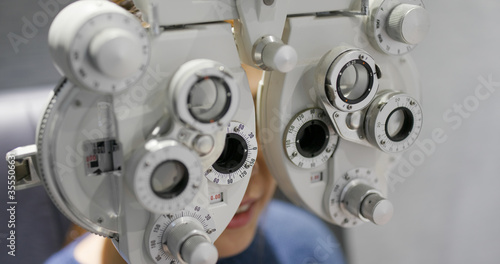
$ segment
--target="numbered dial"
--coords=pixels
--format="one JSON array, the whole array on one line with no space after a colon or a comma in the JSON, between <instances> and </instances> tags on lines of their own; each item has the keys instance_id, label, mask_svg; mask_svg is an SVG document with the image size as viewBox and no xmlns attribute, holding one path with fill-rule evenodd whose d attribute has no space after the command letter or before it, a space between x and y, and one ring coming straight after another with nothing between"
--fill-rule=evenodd
<instances>
[{"instance_id":1,"label":"numbered dial","mask_svg":"<svg viewBox=\"0 0 500 264\"><path fill-rule=\"evenodd\" d=\"M367 24L368 32L371 36L371 40L375 47L388 54L395 55L402 55L414 49L416 45L424 39L428 32L430 24L429 16L421 0L379 0L374 3L375 8L372 9L370 18Z\"/></svg>"},{"instance_id":2,"label":"numbered dial","mask_svg":"<svg viewBox=\"0 0 500 264\"><path fill-rule=\"evenodd\" d=\"M153 225L148 238L148 245L150 254L155 263L165 264L180 263L215 263L218 255L216 250L212 243L217 238L214 236L216 229L216 225L210 214L205 210L198 206L192 207L190 206L185 209L172 214L161 215Z\"/></svg>"},{"instance_id":3,"label":"numbered dial","mask_svg":"<svg viewBox=\"0 0 500 264\"><path fill-rule=\"evenodd\" d=\"M69 78L85 88L106 93L120 92L134 84L146 70L149 59L150 45L148 36L138 19L115 4L104 1L83 1L73 4L66 8L57 16L52 25L49 34L49 42L54 60L59 69Z\"/></svg>"},{"instance_id":4,"label":"numbered dial","mask_svg":"<svg viewBox=\"0 0 500 264\"><path fill-rule=\"evenodd\" d=\"M215 61L204 59L198 59L184 63L176 72L172 78L170 85L171 99L171 104L181 121L204 133L210 133L220 129L229 123L238 109L239 99L239 90L236 82L233 76L225 66Z\"/></svg>"},{"instance_id":5,"label":"numbered dial","mask_svg":"<svg viewBox=\"0 0 500 264\"><path fill-rule=\"evenodd\" d=\"M198 192L202 181L202 166L198 157L195 152L172 140L156 141L158 140L151 140L146 144L145 151L138 155L141 156L135 170L135 176L132 180L136 196L140 203L151 212L160 213L174 212L182 209L190 203Z\"/></svg>"},{"instance_id":6,"label":"numbered dial","mask_svg":"<svg viewBox=\"0 0 500 264\"><path fill-rule=\"evenodd\" d=\"M326 53L320 60L315 74L316 77L318 93L328 101L328 105L333 107L337 110L344 112L354 112L362 109L369 105L376 94L378 89L378 82L377 67L373 58L365 51L360 49L344 46L339 46Z\"/></svg>"},{"instance_id":7,"label":"numbered dial","mask_svg":"<svg viewBox=\"0 0 500 264\"><path fill-rule=\"evenodd\" d=\"M241 123L233 121L227 127L226 139L224 149L217 161L205 172L205 176L211 181L218 184L225 185L232 184L244 178L250 176L252 168L256 160L258 145L253 131Z\"/></svg>"},{"instance_id":8,"label":"numbered dial","mask_svg":"<svg viewBox=\"0 0 500 264\"><path fill-rule=\"evenodd\" d=\"M295 117L289 124L285 131L284 140L284 147L287 155L292 163L301 168L307 169L316 167L324 163L330 158L334 151L338 140L338 136L334 130L330 120L324 111L319 108L312 108L299 113Z\"/></svg>"},{"instance_id":9,"label":"numbered dial","mask_svg":"<svg viewBox=\"0 0 500 264\"><path fill-rule=\"evenodd\" d=\"M367 138L369 142L383 151L392 153L404 151L412 145L418 137L422 127L423 120L421 107L417 101L408 95L397 92L385 92L377 96L369 108L365 120L365 129L367 134Z\"/></svg>"},{"instance_id":10,"label":"numbered dial","mask_svg":"<svg viewBox=\"0 0 500 264\"><path fill-rule=\"evenodd\" d=\"M388 221L392 215L392 204L385 199L382 205L378 199L376 203L371 202L372 195L376 194L381 197L382 184L371 170L364 168L359 168L348 171L343 177L336 179L335 183L326 201L326 207L334 223L343 227L353 227L375 218L376 224L382 224ZM366 212L364 216L360 211ZM371 206L372 203L376 206Z\"/></svg>"}]
</instances>

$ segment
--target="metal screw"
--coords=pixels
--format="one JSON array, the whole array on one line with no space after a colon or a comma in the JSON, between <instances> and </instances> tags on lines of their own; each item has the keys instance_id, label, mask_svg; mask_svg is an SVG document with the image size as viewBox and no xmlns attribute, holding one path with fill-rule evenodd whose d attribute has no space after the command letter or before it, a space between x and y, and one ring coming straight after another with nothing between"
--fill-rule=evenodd
<instances>
[{"instance_id":1,"label":"metal screw","mask_svg":"<svg viewBox=\"0 0 500 264\"><path fill-rule=\"evenodd\" d=\"M272 5L274 2L274 0L263 0L264 4L268 6Z\"/></svg>"},{"instance_id":2,"label":"metal screw","mask_svg":"<svg viewBox=\"0 0 500 264\"><path fill-rule=\"evenodd\" d=\"M217 230L215 229L209 229L205 232L208 234L211 234Z\"/></svg>"},{"instance_id":3,"label":"metal screw","mask_svg":"<svg viewBox=\"0 0 500 264\"><path fill-rule=\"evenodd\" d=\"M360 54L359 57L360 58L358 59L365 60L365 56L362 54Z\"/></svg>"},{"instance_id":4,"label":"metal screw","mask_svg":"<svg viewBox=\"0 0 500 264\"><path fill-rule=\"evenodd\" d=\"M100 216L97 220L97 221L100 225L103 221L103 218L101 217Z\"/></svg>"},{"instance_id":5,"label":"metal screw","mask_svg":"<svg viewBox=\"0 0 500 264\"><path fill-rule=\"evenodd\" d=\"M245 169L249 169L251 166L251 165L247 163L244 165Z\"/></svg>"},{"instance_id":6,"label":"metal screw","mask_svg":"<svg viewBox=\"0 0 500 264\"><path fill-rule=\"evenodd\" d=\"M297 152L293 152L292 155L292 157L295 157L299 154Z\"/></svg>"},{"instance_id":7,"label":"metal screw","mask_svg":"<svg viewBox=\"0 0 500 264\"><path fill-rule=\"evenodd\" d=\"M330 153L331 151L330 147L329 149L328 147L326 150L327 153Z\"/></svg>"},{"instance_id":8,"label":"metal screw","mask_svg":"<svg viewBox=\"0 0 500 264\"><path fill-rule=\"evenodd\" d=\"M381 145L385 145L386 143L386 141L385 140L381 140L380 143Z\"/></svg>"},{"instance_id":9,"label":"metal screw","mask_svg":"<svg viewBox=\"0 0 500 264\"><path fill-rule=\"evenodd\" d=\"M352 108L352 105L348 105L347 108L349 110L353 109Z\"/></svg>"},{"instance_id":10,"label":"metal screw","mask_svg":"<svg viewBox=\"0 0 500 264\"><path fill-rule=\"evenodd\" d=\"M218 71L224 71L225 70L224 66L220 66L218 69L220 70Z\"/></svg>"},{"instance_id":11,"label":"metal screw","mask_svg":"<svg viewBox=\"0 0 500 264\"><path fill-rule=\"evenodd\" d=\"M239 127L234 127L233 131L236 133L238 133L240 131Z\"/></svg>"},{"instance_id":12,"label":"metal screw","mask_svg":"<svg viewBox=\"0 0 500 264\"><path fill-rule=\"evenodd\" d=\"M415 103L414 101L410 101L410 105L412 106L416 104Z\"/></svg>"},{"instance_id":13,"label":"metal screw","mask_svg":"<svg viewBox=\"0 0 500 264\"><path fill-rule=\"evenodd\" d=\"M335 113L334 117L337 118L339 117L339 114L337 113Z\"/></svg>"},{"instance_id":14,"label":"metal screw","mask_svg":"<svg viewBox=\"0 0 500 264\"><path fill-rule=\"evenodd\" d=\"M345 177L346 180L349 180L350 178L348 174L346 174Z\"/></svg>"}]
</instances>

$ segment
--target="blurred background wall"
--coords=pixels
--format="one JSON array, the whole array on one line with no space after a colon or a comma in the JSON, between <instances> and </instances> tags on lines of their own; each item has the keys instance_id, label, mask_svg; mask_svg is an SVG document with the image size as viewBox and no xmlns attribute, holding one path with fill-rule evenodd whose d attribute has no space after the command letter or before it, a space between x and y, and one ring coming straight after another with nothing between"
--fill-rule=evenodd
<instances>
[{"instance_id":1,"label":"blurred background wall","mask_svg":"<svg viewBox=\"0 0 500 264\"><path fill-rule=\"evenodd\" d=\"M500 2L492 0L462 1L443 0L439 1L428 1L424 2L431 15L432 24L429 36L412 54L420 72L423 91L424 127L418 144L404 155L402 165L396 168L391 176L392 187L390 197L395 206L395 216L388 225L380 227L369 224L347 231L346 237L349 259L352 264L377 263L411 264L416 263L500 263L500 257L500 150L500 18L498 14ZM39 1L1 0L0 5L0 98L4 103L22 99L25 103L19 104L19 108L25 109L12 118L13 124L29 118L38 120L37 111L43 105L31 105L26 97L13 97L13 92L38 90L31 97L48 96L48 91L60 78L51 61L47 44L47 35L50 23L57 12L71 0L43 0ZM4 153L14 147L34 143L34 127L23 133L31 133L32 142L19 142L5 138L0 134L1 146L0 153ZM17 228L28 235L38 231L33 225L31 229ZM13 114L18 110L2 108L2 115ZM0 249L5 247L5 238L2 234L0 238ZM6 171L4 163L0 162L1 176ZM5 181L2 180L1 190L6 190ZM58 3L48 7L40 3ZM2 219L0 231L5 227ZM8 131L8 127L2 127L2 131Z\"/></svg>"},{"instance_id":2,"label":"blurred background wall","mask_svg":"<svg viewBox=\"0 0 500 264\"><path fill-rule=\"evenodd\" d=\"M349 254L352 264L371 263L397 264L448 263L452 264L479 263L500 263L500 63L500 17L498 13L500 2L492 0L464 1L443 0L439 1L424 1L431 15L431 29L427 38L412 54L420 72L423 92L424 128L420 136L420 146L415 146L403 155L407 165L401 165L393 171L392 179L394 188L389 194L395 206L395 214L390 223L382 227L367 225L347 232ZM433 139L433 132L435 137L440 134L438 142Z\"/></svg>"}]
</instances>

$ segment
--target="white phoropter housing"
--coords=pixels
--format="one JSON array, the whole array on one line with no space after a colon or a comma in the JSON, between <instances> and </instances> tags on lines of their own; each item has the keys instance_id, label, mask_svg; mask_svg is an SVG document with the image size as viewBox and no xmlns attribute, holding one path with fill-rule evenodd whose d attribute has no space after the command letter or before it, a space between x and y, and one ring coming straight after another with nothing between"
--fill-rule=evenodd
<instances>
[{"instance_id":1,"label":"white phoropter housing","mask_svg":"<svg viewBox=\"0 0 500 264\"><path fill-rule=\"evenodd\" d=\"M139 20L115 4L104 1L78 1L62 10L50 28L49 42L56 66L65 77L55 89L38 127L36 148L20 149L18 159L25 158L31 160L32 176L39 176L55 204L69 219L93 233L113 238L117 248L129 263L215 263L218 255L213 243L225 228L238 208L246 189L257 152L255 133L254 105L244 71L241 67L230 23L222 22L165 29L156 34L143 28ZM212 168L230 171L229 181L216 180L205 171ZM151 234L161 233L156 246L151 249Z\"/></svg>"},{"instance_id":2,"label":"white phoropter housing","mask_svg":"<svg viewBox=\"0 0 500 264\"><path fill-rule=\"evenodd\" d=\"M416 43L425 35L428 25L422 22L425 11L419 1L415 6L409 6L411 1L387 1L361 1L361 12L347 12L341 9L334 12L323 12L309 15L288 17L282 39L285 44L295 48L299 55L297 66L287 73L266 72L259 94L258 107L258 126L263 151L271 172L276 178L280 187L291 200L309 209L327 221L345 227L352 227L365 222L384 224L388 222L393 212L392 204L387 199L387 174L393 166L394 157L410 147L418 137L423 122L422 111L418 102L420 98L419 78L411 58L403 54L415 47ZM402 39L395 37L396 25L384 26L386 21L380 21L384 11L390 13L391 21L398 17L402 28L399 32L407 39L413 39L412 47L399 52L393 47ZM324 112L328 122L324 122L326 129L321 126L312 129L309 122L298 122L297 118L311 109ZM378 32L382 30L394 38L389 44L391 48L383 49L378 46L377 35L370 31L375 22ZM324 159L323 147L329 144L331 137L327 130L333 130L339 139L334 150ZM308 131L309 151L299 151L304 134L296 131ZM307 160L322 160L312 166ZM408 11L398 11L403 8Z\"/></svg>"}]
</instances>

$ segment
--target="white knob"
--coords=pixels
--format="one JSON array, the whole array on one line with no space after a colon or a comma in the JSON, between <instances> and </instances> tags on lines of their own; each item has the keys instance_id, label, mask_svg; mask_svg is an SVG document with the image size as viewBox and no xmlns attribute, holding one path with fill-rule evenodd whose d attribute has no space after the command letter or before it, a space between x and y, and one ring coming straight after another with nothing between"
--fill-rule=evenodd
<instances>
[{"instance_id":1,"label":"white knob","mask_svg":"<svg viewBox=\"0 0 500 264\"><path fill-rule=\"evenodd\" d=\"M209 264L216 263L218 258L218 254L217 250L214 245L208 242L205 238L201 236L196 235L188 238L184 243L181 249L181 255L185 262L191 264Z\"/></svg>"},{"instance_id":2,"label":"white knob","mask_svg":"<svg viewBox=\"0 0 500 264\"><path fill-rule=\"evenodd\" d=\"M111 29L106 29L97 34L91 41L89 49L91 59L99 71L112 78L118 79L127 78L138 72L142 61L142 50L139 41L129 32L123 29L115 28L109 28Z\"/></svg>"},{"instance_id":3,"label":"white knob","mask_svg":"<svg viewBox=\"0 0 500 264\"><path fill-rule=\"evenodd\" d=\"M361 214L372 222L378 225L383 225L387 223L392 217L394 209L392 203L388 200L375 193L369 195L365 197L361 205Z\"/></svg>"},{"instance_id":4,"label":"white knob","mask_svg":"<svg viewBox=\"0 0 500 264\"><path fill-rule=\"evenodd\" d=\"M416 45L422 41L428 33L430 25L430 18L426 9L420 6L409 4L400 4L392 10L389 16L386 30L390 37L398 41L412 45Z\"/></svg>"},{"instance_id":5,"label":"white knob","mask_svg":"<svg viewBox=\"0 0 500 264\"><path fill-rule=\"evenodd\" d=\"M368 220L378 225L386 224L392 217L393 213L393 207L391 202L380 195L380 192L371 186L359 180L353 180L348 185L343 196L343 202L345 207L350 213L359 218L364 220Z\"/></svg>"},{"instance_id":6,"label":"white knob","mask_svg":"<svg viewBox=\"0 0 500 264\"><path fill-rule=\"evenodd\" d=\"M164 233L162 238L164 242L163 246L168 248L168 251L173 255L185 262L191 264L216 264L218 257L218 252L214 245L210 241L210 239L199 222L195 219L190 217L182 217L177 219L169 225Z\"/></svg>"},{"instance_id":7,"label":"white knob","mask_svg":"<svg viewBox=\"0 0 500 264\"><path fill-rule=\"evenodd\" d=\"M277 42L273 42L266 44L262 52L262 59L265 66L274 70L277 70L284 73L292 70L296 65L298 57L297 53L293 47Z\"/></svg>"}]
</instances>

